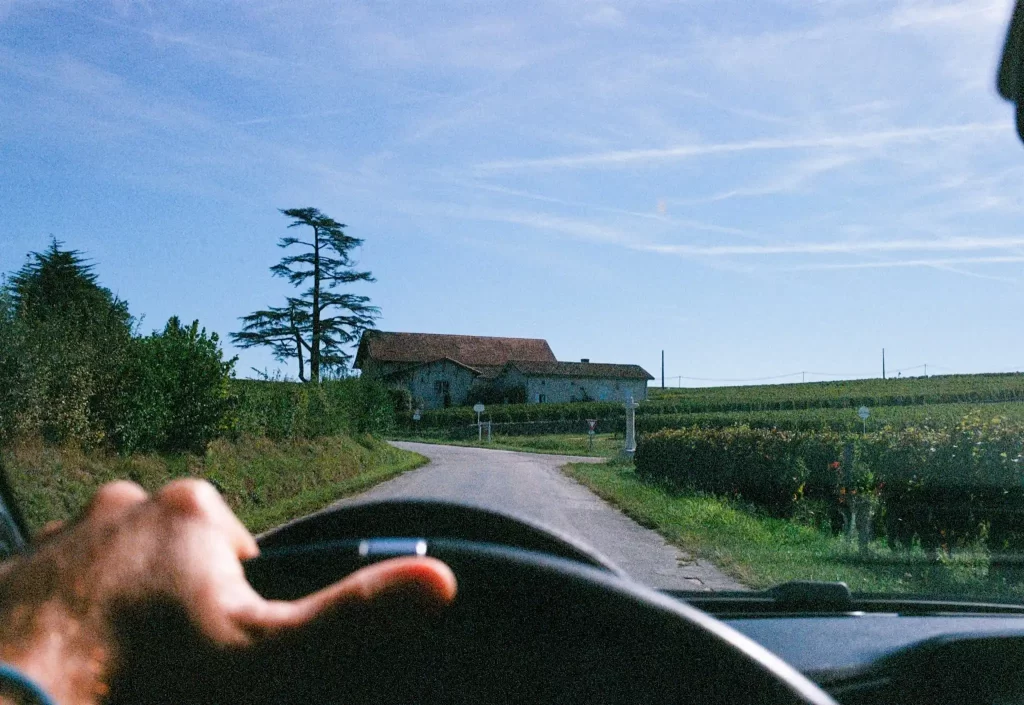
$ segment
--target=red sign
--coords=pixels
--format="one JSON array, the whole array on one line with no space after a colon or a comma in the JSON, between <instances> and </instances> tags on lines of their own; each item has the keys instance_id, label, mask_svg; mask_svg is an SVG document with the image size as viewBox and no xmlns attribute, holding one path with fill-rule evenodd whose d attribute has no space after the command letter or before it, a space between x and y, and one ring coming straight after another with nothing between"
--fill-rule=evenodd
<instances>
[{"instance_id":1,"label":"red sign","mask_svg":"<svg viewBox=\"0 0 1024 705\"><path fill-rule=\"evenodd\" d=\"M589 430L592 431L596 430L596 425L598 421L597 419L587 419L587 422L589 426Z\"/></svg>"}]
</instances>

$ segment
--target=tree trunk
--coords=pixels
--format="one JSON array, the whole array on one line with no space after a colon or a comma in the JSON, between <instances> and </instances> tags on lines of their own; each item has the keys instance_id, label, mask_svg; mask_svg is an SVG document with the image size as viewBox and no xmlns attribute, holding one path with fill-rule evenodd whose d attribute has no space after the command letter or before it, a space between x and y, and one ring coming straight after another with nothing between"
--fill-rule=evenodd
<instances>
[{"instance_id":1,"label":"tree trunk","mask_svg":"<svg viewBox=\"0 0 1024 705\"><path fill-rule=\"evenodd\" d=\"M315 383L319 382L320 372L320 310L319 306L320 286L320 256L319 229L314 225L314 269L313 273L314 281L312 295L312 334L310 358L310 380Z\"/></svg>"},{"instance_id":2,"label":"tree trunk","mask_svg":"<svg viewBox=\"0 0 1024 705\"><path fill-rule=\"evenodd\" d=\"M304 356L303 358L301 333L296 328L295 333L297 354L299 370L299 380L302 382L306 382Z\"/></svg>"},{"instance_id":3,"label":"tree trunk","mask_svg":"<svg viewBox=\"0 0 1024 705\"><path fill-rule=\"evenodd\" d=\"M299 373L299 378L300 382L306 382L305 371L305 364L303 354L303 342L301 332L295 321L294 308L294 304L289 304L289 320L295 337L296 351L298 361Z\"/></svg>"}]
</instances>

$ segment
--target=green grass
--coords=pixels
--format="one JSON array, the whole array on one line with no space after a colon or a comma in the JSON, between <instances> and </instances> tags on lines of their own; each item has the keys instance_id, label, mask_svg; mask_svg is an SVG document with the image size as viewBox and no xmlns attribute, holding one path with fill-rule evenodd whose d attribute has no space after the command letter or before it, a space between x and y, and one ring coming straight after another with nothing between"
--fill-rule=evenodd
<instances>
[{"instance_id":1,"label":"green grass","mask_svg":"<svg viewBox=\"0 0 1024 705\"><path fill-rule=\"evenodd\" d=\"M961 597L1024 598L1024 571L994 566L985 549L961 550L934 559L920 550L893 551L879 542L871 543L864 552L846 539L795 521L769 518L715 497L675 494L638 480L628 460L603 464L569 464L564 471L642 524L659 532L668 541L693 554L709 560L751 588L762 588L793 579L844 581L855 591Z\"/></svg>"},{"instance_id":2,"label":"green grass","mask_svg":"<svg viewBox=\"0 0 1024 705\"><path fill-rule=\"evenodd\" d=\"M399 440L469 447L476 447L548 454L601 457L609 458L614 457L622 450L624 443L621 435L611 434L594 434L593 450L589 449L587 434L558 434L554 435L520 436L495 436L490 444L485 440L481 443L474 440L448 440L432 437L402 436Z\"/></svg>"},{"instance_id":3,"label":"green grass","mask_svg":"<svg viewBox=\"0 0 1024 705\"><path fill-rule=\"evenodd\" d=\"M39 443L26 443L3 450L0 459L30 528L36 530L49 521L76 516L99 486L114 479L131 479L153 492L172 479L182 477L201 477L215 483L230 506L254 534L319 509L346 495L354 493L427 462L423 456L393 447L375 437L367 436L334 436L314 440L272 441L265 438L249 438L234 442L219 440L211 443L204 455L181 454L177 455L141 454L121 456L100 452L84 452L77 448L57 448Z\"/></svg>"}]
</instances>

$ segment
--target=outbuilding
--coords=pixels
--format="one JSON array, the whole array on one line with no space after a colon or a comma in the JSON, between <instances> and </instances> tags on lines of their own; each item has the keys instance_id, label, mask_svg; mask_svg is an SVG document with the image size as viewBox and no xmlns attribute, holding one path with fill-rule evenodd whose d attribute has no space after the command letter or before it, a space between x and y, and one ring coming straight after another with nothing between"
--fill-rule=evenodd
<instances>
[{"instance_id":1,"label":"outbuilding","mask_svg":"<svg viewBox=\"0 0 1024 705\"><path fill-rule=\"evenodd\" d=\"M602 401L623 401L631 395L637 402L647 399L647 382L654 378L639 365L557 361L548 343L544 339L367 331L361 339L354 366L367 376L407 388L418 408L431 409L472 404L476 401L546 403L595 400Z\"/></svg>"},{"instance_id":2,"label":"outbuilding","mask_svg":"<svg viewBox=\"0 0 1024 705\"><path fill-rule=\"evenodd\" d=\"M647 400L647 382L655 378L637 364L591 363L587 358L578 362L556 361L509 361L494 383L503 387L524 387L527 403L553 403L583 401L624 401L631 397L636 401Z\"/></svg>"}]
</instances>

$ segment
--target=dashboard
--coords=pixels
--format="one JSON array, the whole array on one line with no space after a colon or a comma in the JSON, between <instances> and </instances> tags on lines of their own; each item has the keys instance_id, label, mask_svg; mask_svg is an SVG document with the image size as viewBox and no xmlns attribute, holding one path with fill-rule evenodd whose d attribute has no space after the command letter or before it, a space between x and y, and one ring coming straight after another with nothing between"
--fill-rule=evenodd
<instances>
[{"instance_id":1,"label":"dashboard","mask_svg":"<svg viewBox=\"0 0 1024 705\"><path fill-rule=\"evenodd\" d=\"M770 650L814 681L841 703L1024 703L1024 616L988 615L948 615L910 616L874 613L852 613L843 615L736 618L722 620Z\"/></svg>"},{"instance_id":2,"label":"dashboard","mask_svg":"<svg viewBox=\"0 0 1024 705\"><path fill-rule=\"evenodd\" d=\"M266 690L262 702L331 700L352 673L359 673L368 703L399 682L408 701L487 702L824 702L825 696L799 674L811 680L835 700L846 705L885 703L1024 703L1024 608L1008 605L852 595L845 584L795 581L758 593L660 593L638 586L585 546L522 519L472 507L427 499L347 505L300 521L260 539L263 555L245 567L252 584L267 597L291 600L327 584L365 562L400 554L434 555L446 560L460 578L460 594L453 606L436 617L418 637L380 643L381 659L368 658L367 644L394 628L364 630L370 641L348 655L343 637L330 631L307 638L303 651L277 651L261 671L290 673L285 691ZM399 672L366 670L365 663L402 663ZM747 648L724 632L734 630L754 643Z\"/></svg>"}]
</instances>

